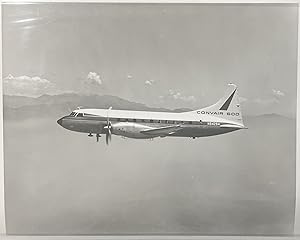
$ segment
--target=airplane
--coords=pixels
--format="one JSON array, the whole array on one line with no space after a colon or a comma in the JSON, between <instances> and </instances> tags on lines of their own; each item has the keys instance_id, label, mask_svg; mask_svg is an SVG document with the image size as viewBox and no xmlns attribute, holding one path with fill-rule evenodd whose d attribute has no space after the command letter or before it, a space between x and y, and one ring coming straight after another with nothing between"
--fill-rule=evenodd
<instances>
[{"instance_id":1,"label":"airplane","mask_svg":"<svg viewBox=\"0 0 300 240\"><path fill-rule=\"evenodd\" d=\"M201 109L179 113L169 112L132 111L130 110L113 110L111 106L109 109L79 109L72 111L70 115L61 118L56 122L66 129L78 132L87 133L91 137L95 134L97 143L102 134L106 134L106 144L109 144L112 135L118 135L122 137L140 139L152 139L158 137L189 137L194 139L199 137L203 137L223 134L242 129L248 129L244 125L236 85L230 83L225 95L216 103L210 106Z\"/></svg>"}]
</instances>

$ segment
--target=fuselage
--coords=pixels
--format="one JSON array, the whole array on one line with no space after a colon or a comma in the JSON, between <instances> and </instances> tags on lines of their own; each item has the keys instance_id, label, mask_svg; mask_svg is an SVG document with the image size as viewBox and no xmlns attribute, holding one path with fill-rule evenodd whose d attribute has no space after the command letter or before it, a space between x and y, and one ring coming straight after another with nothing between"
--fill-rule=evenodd
<instances>
[{"instance_id":1,"label":"fuselage","mask_svg":"<svg viewBox=\"0 0 300 240\"><path fill-rule=\"evenodd\" d=\"M69 115L62 118L57 121L60 125L69 130L79 132L93 134L105 134L108 121L110 122L112 129L112 134L132 138L144 139L158 137L165 137L169 136L176 137L192 137L192 138L209 136L222 134L245 128L244 126L232 121L220 118L218 113L203 113L194 111L181 113L162 112L137 111L102 109L79 109L74 111Z\"/></svg>"}]
</instances>

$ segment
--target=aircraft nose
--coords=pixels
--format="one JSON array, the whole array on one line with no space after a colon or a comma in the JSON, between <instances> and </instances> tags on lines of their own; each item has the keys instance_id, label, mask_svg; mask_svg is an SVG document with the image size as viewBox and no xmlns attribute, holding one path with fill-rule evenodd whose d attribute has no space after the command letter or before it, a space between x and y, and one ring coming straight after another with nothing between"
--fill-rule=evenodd
<instances>
[{"instance_id":1,"label":"aircraft nose","mask_svg":"<svg viewBox=\"0 0 300 240\"><path fill-rule=\"evenodd\" d=\"M59 118L61 119L57 120L57 123L60 125L62 125L63 118Z\"/></svg>"}]
</instances>

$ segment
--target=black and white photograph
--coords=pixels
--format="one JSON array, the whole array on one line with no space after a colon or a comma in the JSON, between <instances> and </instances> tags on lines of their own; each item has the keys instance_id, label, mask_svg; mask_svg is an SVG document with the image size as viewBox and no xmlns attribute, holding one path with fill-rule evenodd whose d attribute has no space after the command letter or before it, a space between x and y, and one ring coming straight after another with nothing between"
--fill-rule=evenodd
<instances>
[{"instance_id":1,"label":"black and white photograph","mask_svg":"<svg viewBox=\"0 0 300 240\"><path fill-rule=\"evenodd\" d=\"M296 188L296 156L298 3L232 4L218 3L121 3L45 2L44 3L2 4L2 66L5 215L7 235L182 235L262 235L266 236L291 235L294 231Z\"/></svg>"}]
</instances>

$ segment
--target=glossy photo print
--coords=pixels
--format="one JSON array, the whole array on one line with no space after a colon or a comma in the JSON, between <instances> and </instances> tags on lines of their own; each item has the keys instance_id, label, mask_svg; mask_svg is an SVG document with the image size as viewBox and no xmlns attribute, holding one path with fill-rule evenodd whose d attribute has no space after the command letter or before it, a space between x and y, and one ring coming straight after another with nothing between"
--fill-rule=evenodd
<instances>
[{"instance_id":1,"label":"glossy photo print","mask_svg":"<svg viewBox=\"0 0 300 240\"><path fill-rule=\"evenodd\" d=\"M256 4L84 3L34 3L30 4L2 4L2 11L4 142L5 204L7 233L13 235L271 235L293 235L295 206L296 156L297 43L298 4Z\"/></svg>"}]
</instances>

